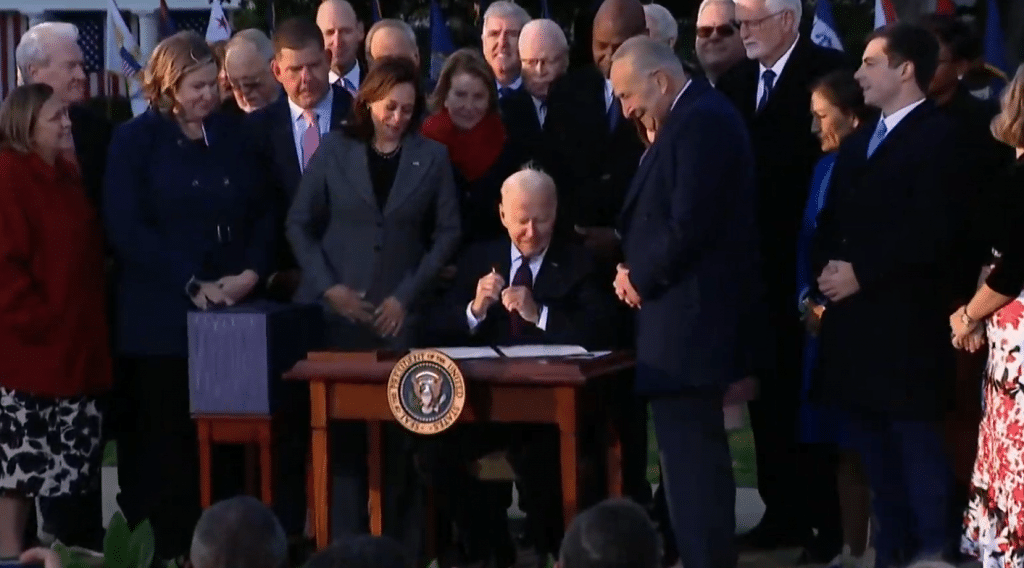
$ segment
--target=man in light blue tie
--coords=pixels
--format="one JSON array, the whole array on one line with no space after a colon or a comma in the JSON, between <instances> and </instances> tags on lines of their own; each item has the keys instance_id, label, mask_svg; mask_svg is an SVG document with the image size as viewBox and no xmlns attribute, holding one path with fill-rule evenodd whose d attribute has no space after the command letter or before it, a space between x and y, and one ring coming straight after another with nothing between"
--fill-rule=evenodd
<instances>
[{"instance_id":1,"label":"man in light blue tie","mask_svg":"<svg viewBox=\"0 0 1024 568\"><path fill-rule=\"evenodd\" d=\"M818 288L831 302L822 321L820 398L846 416L846 441L862 458L871 488L876 566L904 565L919 560L936 560L949 552L958 531L949 517L952 473L941 434L941 422L953 393L954 353L944 324L955 299L958 263L954 245L963 237L966 224L965 187L954 124L924 95L938 63L938 43L926 29L908 24L895 24L876 31L869 39L856 77L864 92L865 103L882 111L878 122L868 122L845 141L836 158L828 199L819 219L814 261Z\"/></svg>"}]
</instances>

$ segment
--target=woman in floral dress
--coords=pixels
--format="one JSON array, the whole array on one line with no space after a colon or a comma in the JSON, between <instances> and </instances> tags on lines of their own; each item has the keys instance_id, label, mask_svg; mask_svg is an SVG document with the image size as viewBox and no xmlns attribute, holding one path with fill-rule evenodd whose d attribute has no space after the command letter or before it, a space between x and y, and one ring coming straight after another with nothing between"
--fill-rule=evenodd
<instances>
[{"instance_id":1,"label":"woman in floral dress","mask_svg":"<svg viewBox=\"0 0 1024 568\"><path fill-rule=\"evenodd\" d=\"M974 351L983 343L983 332L987 332L989 352L984 389L984 415L980 426L978 450L972 478L970 500L965 515L965 531L962 542L963 552L980 558L983 568L1024 568L1024 370L1021 350L1024 346L1024 240L1019 230L1024 225L1024 67L1020 66L1003 96L1001 113L992 121L992 132L996 138L1015 148L1017 159L1008 173L999 180L1001 193L995 197L989 224L995 259L990 272L970 302L953 313L950 318L954 346Z\"/></svg>"}]
</instances>

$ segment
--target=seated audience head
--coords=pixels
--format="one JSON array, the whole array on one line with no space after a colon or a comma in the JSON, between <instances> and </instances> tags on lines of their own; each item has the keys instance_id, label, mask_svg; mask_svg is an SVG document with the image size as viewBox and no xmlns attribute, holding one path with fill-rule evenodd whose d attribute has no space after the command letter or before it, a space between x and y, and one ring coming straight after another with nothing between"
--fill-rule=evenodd
<instances>
[{"instance_id":1,"label":"seated audience head","mask_svg":"<svg viewBox=\"0 0 1024 568\"><path fill-rule=\"evenodd\" d=\"M528 13L521 7L513 2L501 0L490 3L484 14L482 20L482 33L483 53L497 80L504 86L510 86L520 76L521 66L518 47L521 30L531 19Z\"/></svg>"},{"instance_id":2,"label":"seated audience head","mask_svg":"<svg viewBox=\"0 0 1024 568\"><path fill-rule=\"evenodd\" d=\"M225 68L232 86L237 105L246 113L253 112L275 101L280 94L281 88L274 76L272 69L272 63L275 57L273 44L264 32L254 27L237 32L227 44L225 58Z\"/></svg>"},{"instance_id":3,"label":"seated audience head","mask_svg":"<svg viewBox=\"0 0 1024 568\"><path fill-rule=\"evenodd\" d=\"M208 43L214 55L215 60L218 66L218 78L221 100L226 101L234 96L232 86L228 76L225 64L225 57L228 40L219 40L214 42Z\"/></svg>"},{"instance_id":4,"label":"seated audience head","mask_svg":"<svg viewBox=\"0 0 1024 568\"><path fill-rule=\"evenodd\" d=\"M564 31L556 22L546 19L535 19L526 24L521 31L518 44L519 56L522 63L522 74L525 87L530 94L541 100L546 99L551 83L566 72L569 62L569 46Z\"/></svg>"},{"instance_id":5,"label":"seated audience head","mask_svg":"<svg viewBox=\"0 0 1024 568\"><path fill-rule=\"evenodd\" d=\"M698 10L695 33L695 51L699 64L710 80L714 82L735 65L747 57L737 26L735 4L730 0L703 0Z\"/></svg>"},{"instance_id":6,"label":"seated audience head","mask_svg":"<svg viewBox=\"0 0 1024 568\"><path fill-rule=\"evenodd\" d=\"M864 103L863 91L850 70L842 69L827 74L816 81L811 89L812 130L819 138L823 152L837 152L843 139L857 128L861 122L867 118L867 108Z\"/></svg>"},{"instance_id":7,"label":"seated audience head","mask_svg":"<svg viewBox=\"0 0 1024 568\"><path fill-rule=\"evenodd\" d=\"M306 564L304 568L413 568L413 563L409 560L409 556L400 543L392 538L387 536L358 535L345 538L326 549L312 556Z\"/></svg>"},{"instance_id":8,"label":"seated audience head","mask_svg":"<svg viewBox=\"0 0 1024 568\"><path fill-rule=\"evenodd\" d=\"M566 532L560 549L558 568L658 568L661 564L661 546L658 534L644 509L632 501L621 499L608 499L579 514L572 522Z\"/></svg>"},{"instance_id":9,"label":"seated audience head","mask_svg":"<svg viewBox=\"0 0 1024 568\"><path fill-rule=\"evenodd\" d=\"M461 130L471 130L489 113L498 112L498 96L493 72L477 51L471 48L463 48L453 53L446 61L439 75L438 80L430 101L430 108L433 113L447 110L453 124Z\"/></svg>"},{"instance_id":10,"label":"seated audience head","mask_svg":"<svg viewBox=\"0 0 1024 568\"><path fill-rule=\"evenodd\" d=\"M924 28L906 23L894 23L879 29L869 36L860 67L855 75L864 92L865 103L882 111L885 115L889 115L925 97L928 88L937 66L938 44L933 35Z\"/></svg>"},{"instance_id":11,"label":"seated audience head","mask_svg":"<svg viewBox=\"0 0 1024 568\"><path fill-rule=\"evenodd\" d=\"M15 50L16 64L23 83L44 83L50 85L62 100L68 104L80 103L86 96L86 78L82 51L78 43L79 31L73 24L61 22L45 22L32 27L22 36Z\"/></svg>"},{"instance_id":12,"label":"seated audience head","mask_svg":"<svg viewBox=\"0 0 1024 568\"><path fill-rule=\"evenodd\" d=\"M1024 149L1024 63L1016 69L1016 73L1011 82L1005 87L1001 96L1001 110L991 122L991 132L996 139L1012 147L1019 149Z\"/></svg>"},{"instance_id":13,"label":"seated audience head","mask_svg":"<svg viewBox=\"0 0 1024 568\"><path fill-rule=\"evenodd\" d=\"M305 18L298 17L287 20L276 27L273 36L274 59L272 66L274 76L284 89L291 102L303 109L312 109L317 106L330 89L329 76L329 54L325 49L323 35L313 22Z\"/></svg>"},{"instance_id":14,"label":"seated audience head","mask_svg":"<svg viewBox=\"0 0 1024 568\"><path fill-rule=\"evenodd\" d=\"M321 32L323 43L329 52L330 69L340 76L347 74L357 62L356 57L358 48L364 37L364 25L358 18L355 11L349 2L345 0L324 0L319 6L316 17L316 24Z\"/></svg>"},{"instance_id":15,"label":"seated audience head","mask_svg":"<svg viewBox=\"0 0 1024 568\"><path fill-rule=\"evenodd\" d=\"M925 18L923 22L924 27L936 37L939 46L937 67L928 89L928 96L945 103L957 90L960 80L974 65L982 55L982 47L980 38L971 27L961 19L954 16L933 14Z\"/></svg>"},{"instance_id":16,"label":"seated audience head","mask_svg":"<svg viewBox=\"0 0 1024 568\"><path fill-rule=\"evenodd\" d=\"M593 24L592 49L594 61L606 79L610 77L612 56L625 41L633 37L647 34L646 17L642 6L638 0L604 0L596 13Z\"/></svg>"},{"instance_id":17,"label":"seated audience head","mask_svg":"<svg viewBox=\"0 0 1024 568\"><path fill-rule=\"evenodd\" d=\"M620 98L624 115L639 122L646 130L656 132L667 117L678 94L689 79L680 61L671 48L646 36L630 38L617 50L612 58L611 78L614 94Z\"/></svg>"},{"instance_id":18,"label":"seated audience head","mask_svg":"<svg viewBox=\"0 0 1024 568\"><path fill-rule=\"evenodd\" d=\"M195 528L191 545L190 561L194 568L285 568L287 561L287 541L282 527L272 511L255 498L248 496L238 496L216 503L203 512Z\"/></svg>"},{"instance_id":19,"label":"seated audience head","mask_svg":"<svg viewBox=\"0 0 1024 568\"><path fill-rule=\"evenodd\" d=\"M399 19L392 19L388 18L374 23L367 33L365 44L367 62L371 67L375 60L385 57L407 57L419 68L420 62L420 55L415 32L410 25Z\"/></svg>"},{"instance_id":20,"label":"seated audience head","mask_svg":"<svg viewBox=\"0 0 1024 568\"><path fill-rule=\"evenodd\" d=\"M220 103L218 81L218 68L212 52L204 39L195 32L183 31L170 36L159 43L153 51L145 71L143 89L150 106L165 115L172 115L180 122L196 122L204 119L217 108Z\"/></svg>"},{"instance_id":21,"label":"seated audience head","mask_svg":"<svg viewBox=\"0 0 1024 568\"><path fill-rule=\"evenodd\" d=\"M74 145L71 133L71 124L67 113L68 105L52 87L44 83L33 83L15 88L6 98L0 106L0 148L12 150L23 153L35 153L48 163L53 164L60 154L74 151Z\"/></svg>"},{"instance_id":22,"label":"seated audience head","mask_svg":"<svg viewBox=\"0 0 1024 568\"><path fill-rule=\"evenodd\" d=\"M652 3L643 6L645 14L648 33L654 39L666 43L670 48L674 48L678 35L678 23L672 13L666 8L659 4Z\"/></svg>"},{"instance_id":23,"label":"seated audience head","mask_svg":"<svg viewBox=\"0 0 1024 568\"><path fill-rule=\"evenodd\" d=\"M545 251L549 247L554 228L557 211L557 195L555 183L551 176L530 164L506 179L501 188L501 201L499 205L499 214L502 223L507 230L512 243L522 255L528 258L535 257Z\"/></svg>"},{"instance_id":24,"label":"seated audience head","mask_svg":"<svg viewBox=\"0 0 1024 568\"><path fill-rule=\"evenodd\" d=\"M739 26L740 35L748 58L756 60L767 67L773 67L793 45L797 39L802 15L802 0L735 0L735 13Z\"/></svg>"},{"instance_id":25,"label":"seated audience head","mask_svg":"<svg viewBox=\"0 0 1024 568\"><path fill-rule=\"evenodd\" d=\"M348 134L363 141L398 141L409 131L411 125L419 124L425 107L418 70L413 62L403 57L388 57L377 60L363 81L352 105L351 118L345 128Z\"/></svg>"}]
</instances>

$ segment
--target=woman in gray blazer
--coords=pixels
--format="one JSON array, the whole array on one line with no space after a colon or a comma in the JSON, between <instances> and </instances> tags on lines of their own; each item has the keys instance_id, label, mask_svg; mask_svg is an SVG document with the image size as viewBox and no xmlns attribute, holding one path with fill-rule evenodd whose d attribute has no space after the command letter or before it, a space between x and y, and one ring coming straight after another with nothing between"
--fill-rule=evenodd
<instances>
[{"instance_id":1,"label":"woman in gray blazer","mask_svg":"<svg viewBox=\"0 0 1024 568\"><path fill-rule=\"evenodd\" d=\"M287 235L304 276L296 297L299 302L320 302L325 308L329 346L346 350L412 347L418 303L456 249L460 238L460 210L446 147L415 132L424 106L417 69L410 61L398 58L379 59L364 80L354 102L351 117L342 132L330 132L319 141L303 138L303 144L318 144L302 178L287 219Z\"/></svg>"}]
</instances>

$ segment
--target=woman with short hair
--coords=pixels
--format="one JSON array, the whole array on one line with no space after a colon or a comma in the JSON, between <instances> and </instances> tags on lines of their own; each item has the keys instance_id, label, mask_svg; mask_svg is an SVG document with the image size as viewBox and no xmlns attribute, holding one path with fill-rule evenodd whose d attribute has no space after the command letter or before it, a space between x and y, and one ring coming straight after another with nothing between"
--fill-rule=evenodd
<instances>
[{"instance_id":1,"label":"woman with short hair","mask_svg":"<svg viewBox=\"0 0 1024 568\"><path fill-rule=\"evenodd\" d=\"M199 510L197 439L190 411L186 321L190 310L237 304L251 297L261 276L267 275L273 232L271 207L240 117L214 111L220 105L216 62L206 42L195 32L180 32L163 40L154 50L145 70L144 91L151 108L116 129L110 148L104 195L105 219L117 267L117 351L123 362L115 395L121 508L131 525L149 519L153 526L159 558L174 558L187 552Z\"/></svg>"},{"instance_id":2,"label":"woman with short hair","mask_svg":"<svg viewBox=\"0 0 1024 568\"><path fill-rule=\"evenodd\" d=\"M107 326L102 229L95 211L88 201L78 168L64 157L74 152L67 104L46 84L30 84L14 89L0 107L0 237L0 497L0 558L16 557L23 551L26 520L35 498L82 494L97 482L102 455L101 436L102 419L94 397L109 389L111 378Z\"/></svg>"}]
</instances>

